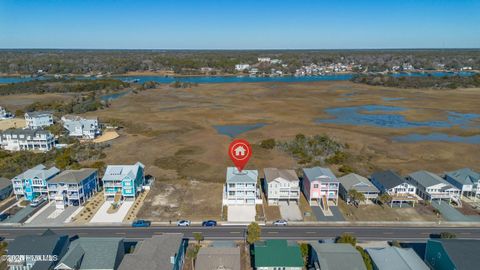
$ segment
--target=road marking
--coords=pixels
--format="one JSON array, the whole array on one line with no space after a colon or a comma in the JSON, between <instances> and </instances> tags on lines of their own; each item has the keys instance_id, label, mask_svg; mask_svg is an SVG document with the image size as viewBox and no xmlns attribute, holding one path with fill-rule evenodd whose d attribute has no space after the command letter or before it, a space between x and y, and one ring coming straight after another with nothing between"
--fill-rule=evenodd
<instances>
[{"instance_id":1,"label":"road marking","mask_svg":"<svg viewBox=\"0 0 480 270\"><path fill-rule=\"evenodd\" d=\"M461 233L459 234L466 235L471 235L471 233L467 232L463 232L465 233Z\"/></svg>"},{"instance_id":2,"label":"road marking","mask_svg":"<svg viewBox=\"0 0 480 270\"><path fill-rule=\"evenodd\" d=\"M118 232L114 234L121 235L126 235L126 233L124 232Z\"/></svg>"},{"instance_id":3,"label":"road marking","mask_svg":"<svg viewBox=\"0 0 480 270\"><path fill-rule=\"evenodd\" d=\"M234 231L230 232L230 234L239 234L242 232L237 231Z\"/></svg>"},{"instance_id":4,"label":"road marking","mask_svg":"<svg viewBox=\"0 0 480 270\"><path fill-rule=\"evenodd\" d=\"M276 231L270 231L267 233L272 234L278 234L278 232Z\"/></svg>"},{"instance_id":5,"label":"road marking","mask_svg":"<svg viewBox=\"0 0 480 270\"><path fill-rule=\"evenodd\" d=\"M306 232L306 234L315 234L317 232Z\"/></svg>"}]
</instances>

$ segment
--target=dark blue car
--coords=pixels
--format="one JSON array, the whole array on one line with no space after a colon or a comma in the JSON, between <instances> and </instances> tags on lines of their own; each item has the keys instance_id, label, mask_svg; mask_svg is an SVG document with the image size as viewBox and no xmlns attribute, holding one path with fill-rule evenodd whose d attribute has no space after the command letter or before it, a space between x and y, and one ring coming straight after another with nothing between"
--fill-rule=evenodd
<instances>
[{"instance_id":1,"label":"dark blue car","mask_svg":"<svg viewBox=\"0 0 480 270\"><path fill-rule=\"evenodd\" d=\"M217 225L217 222L213 220L206 220L208 221L203 221L202 224L203 227L213 227Z\"/></svg>"},{"instance_id":2,"label":"dark blue car","mask_svg":"<svg viewBox=\"0 0 480 270\"><path fill-rule=\"evenodd\" d=\"M132 227L150 227L151 223L151 221L145 220L137 220L132 223Z\"/></svg>"}]
</instances>

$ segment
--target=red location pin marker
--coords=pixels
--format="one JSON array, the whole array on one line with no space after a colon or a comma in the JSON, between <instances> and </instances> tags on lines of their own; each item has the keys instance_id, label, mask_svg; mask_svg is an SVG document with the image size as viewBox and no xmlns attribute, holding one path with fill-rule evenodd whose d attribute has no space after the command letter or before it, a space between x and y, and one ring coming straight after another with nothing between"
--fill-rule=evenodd
<instances>
[{"instance_id":1,"label":"red location pin marker","mask_svg":"<svg viewBox=\"0 0 480 270\"><path fill-rule=\"evenodd\" d=\"M234 139L236 140L232 141L229 147L229 155L234 164L239 171L242 171L245 166L248 162L249 158L250 158L252 153L250 144L245 140L241 139Z\"/></svg>"}]
</instances>

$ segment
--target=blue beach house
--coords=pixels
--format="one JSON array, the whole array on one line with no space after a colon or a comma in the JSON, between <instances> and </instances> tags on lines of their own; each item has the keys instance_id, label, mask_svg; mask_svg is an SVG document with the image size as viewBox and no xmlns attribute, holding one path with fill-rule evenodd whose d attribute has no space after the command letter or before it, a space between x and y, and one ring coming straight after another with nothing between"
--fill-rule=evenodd
<instances>
[{"instance_id":1,"label":"blue beach house","mask_svg":"<svg viewBox=\"0 0 480 270\"><path fill-rule=\"evenodd\" d=\"M35 167L30 169L15 177L11 180L12 182L14 193L17 199L23 196L27 200L31 201L38 197L42 195L46 197L48 195L47 182L59 173L60 171L58 168L54 167L47 169L44 165L40 164Z\"/></svg>"},{"instance_id":2,"label":"blue beach house","mask_svg":"<svg viewBox=\"0 0 480 270\"><path fill-rule=\"evenodd\" d=\"M107 166L105 173L102 179L105 197L106 200L115 200L119 199L126 200L135 200L136 197L141 190L145 182L145 175L144 171L145 167L142 163L138 162L133 165L111 165Z\"/></svg>"}]
</instances>

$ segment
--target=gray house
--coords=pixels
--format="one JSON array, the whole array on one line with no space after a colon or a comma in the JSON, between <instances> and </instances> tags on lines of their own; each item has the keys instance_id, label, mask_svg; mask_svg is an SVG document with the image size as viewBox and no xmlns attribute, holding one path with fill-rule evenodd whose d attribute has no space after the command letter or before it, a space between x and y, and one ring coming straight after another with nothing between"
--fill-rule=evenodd
<instances>
[{"instance_id":1,"label":"gray house","mask_svg":"<svg viewBox=\"0 0 480 270\"><path fill-rule=\"evenodd\" d=\"M62 258L54 269L59 270L85 269L94 270L116 270L124 256L125 250L123 238L105 238L83 237L72 241L67 252Z\"/></svg>"},{"instance_id":2,"label":"gray house","mask_svg":"<svg viewBox=\"0 0 480 270\"><path fill-rule=\"evenodd\" d=\"M321 243L316 242L311 244L310 265L313 265L315 270L366 270L366 267L362 258L359 252L350 244Z\"/></svg>"},{"instance_id":3,"label":"gray house","mask_svg":"<svg viewBox=\"0 0 480 270\"><path fill-rule=\"evenodd\" d=\"M371 257L374 270L429 270L429 268L423 261L415 252L413 249L409 248L389 247L383 248L367 248L366 251Z\"/></svg>"},{"instance_id":4,"label":"gray house","mask_svg":"<svg viewBox=\"0 0 480 270\"><path fill-rule=\"evenodd\" d=\"M221 269L236 270L240 270L240 247L202 247L198 253L195 262L195 270L212 270Z\"/></svg>"},{"instance_id":5,"label":"gray house","mask_svg":"<svg viewBox=\"0 0 480 270\"><path fill-rule=\"evenodd\" d=\"M290 203L292 200L295 204L299 202L300 194L300 181L297 175L294 170L288 170L273 168L264 168L264 180L263 184L268 200L268 204L278 205L281 202L286 202Z\"/></svg>"},{"instance_id":6,"label":"gray house","mask_svg":"<svg viewBox=\"0 0 480 270\"><path fill-rule=\"evenodd\" d=\"M437 200L440 202L443 200L447 200L450 203L452 200L459 205L461 205L460 194L460 190L449 183L443 179L439 176L427 171L422 170L409 174L406 178L409 182L416 186L417 194L425 200L430 200L428 201Z\"/></svg>"},{"instance_id":7,"label":"gray house","mask_svg":"<svg viewBox=\"0 0 480 270\"><path fill-rule=\"evenodd\" d=\"M0 177L0 200L3 200L10 196L11 192L12 194L12 189L13 189L11 180L10 180L6 178Z\"/></svg>"},{"instance_id":8,"label":"gray house","mask_svg":"<svg viewBox=\"0 0 480 270\"><path fill-rule=\"evenodd\" d=\"M461 196L473 196L475 200L480 196L480 174L468 168L464 168L456 171L448 172L445 175L445 179L450 183L456 187L461 190Z\"/></svg>"},{"instance_id":9,"label":"gray house","mask_svg":"<svg viewBox=\"0 0 480 270\"><path fill-rule=\"evenodd\" d=\"M379 189L380 193L385 193L389 194L392 198L390 205L392 206L397 204L401 207L403 203L412 203L413 205L417 202L419 198L416 194L416 187L404 178L399 175L395 172L391 170L386 170L384 171L379 171L372 174L370 178L373 184Z\"/></svg>"},{"instance_id":10,"label":"gray house","mask_svg":"<svg viewBox=\"0 0 480 270\"><path fill-rule=\"evenodd\" d=\"M342 177L338 178L340 185L339 195L347 202L351 201L350 200L348 193L352 189L363 194L366 199L374 200L378 197L379 191L377 187L365 177L359 175L354 173L349 174Z\"/></svg>"}]
</instances>

